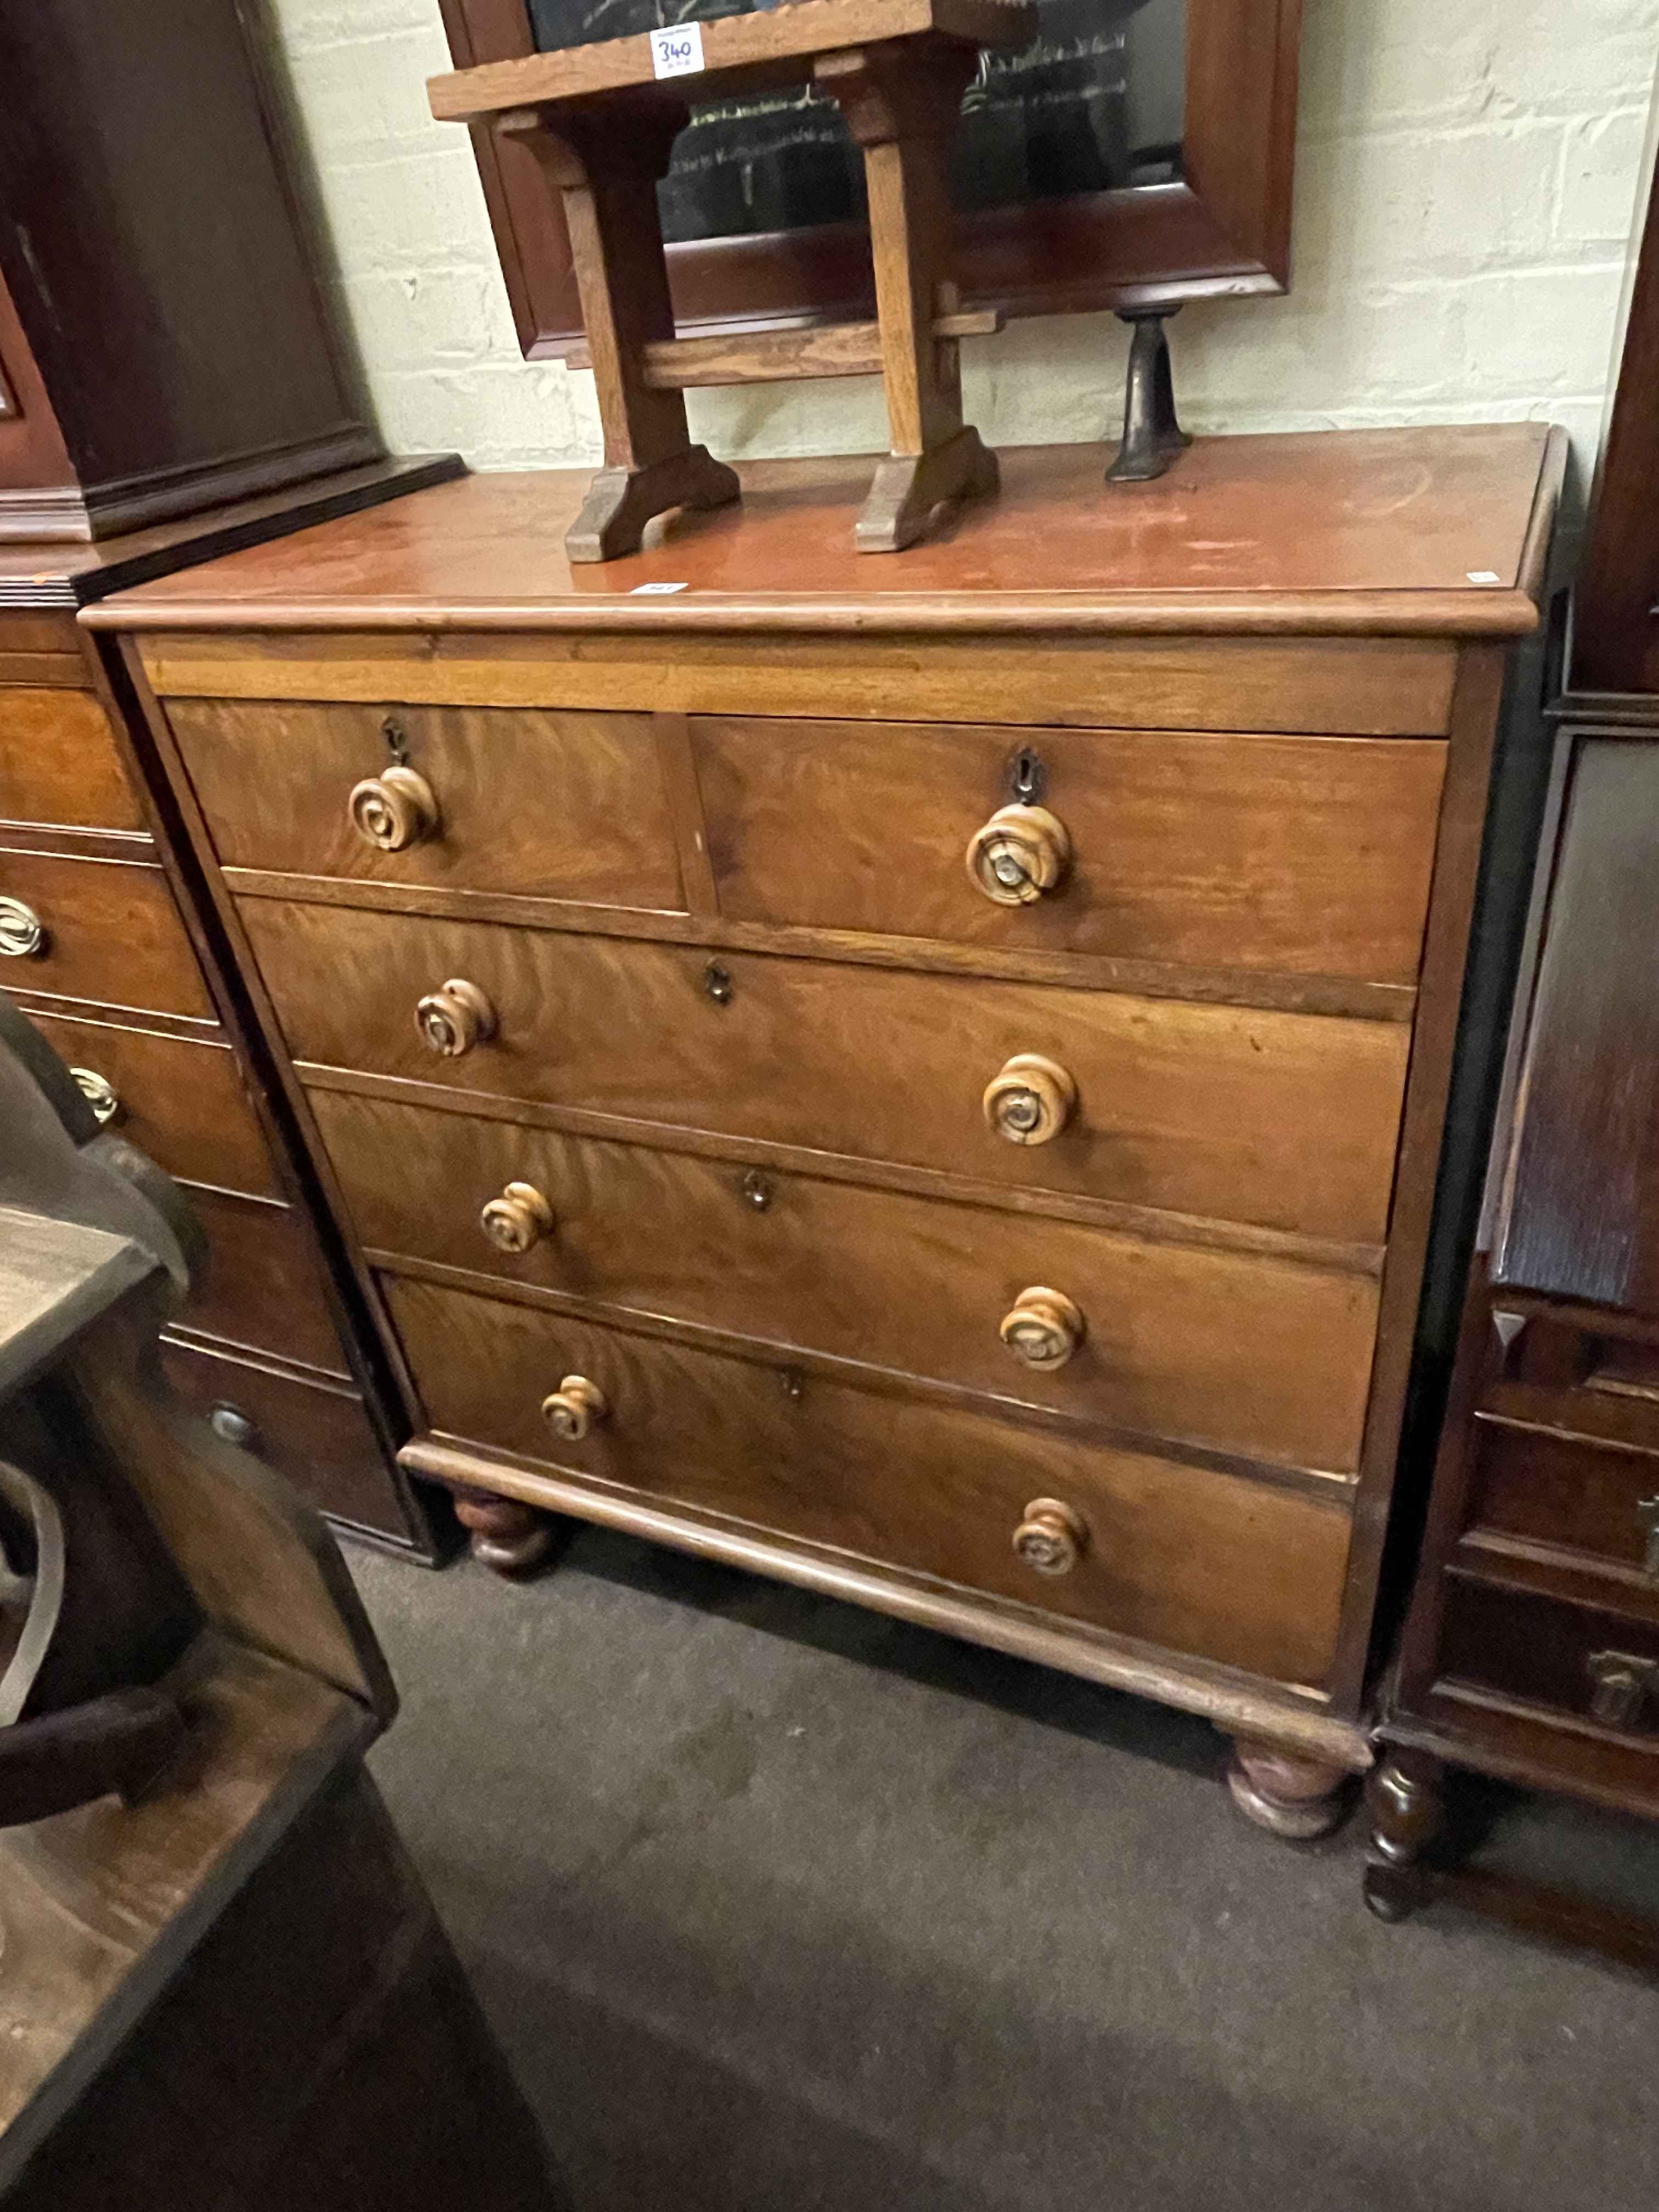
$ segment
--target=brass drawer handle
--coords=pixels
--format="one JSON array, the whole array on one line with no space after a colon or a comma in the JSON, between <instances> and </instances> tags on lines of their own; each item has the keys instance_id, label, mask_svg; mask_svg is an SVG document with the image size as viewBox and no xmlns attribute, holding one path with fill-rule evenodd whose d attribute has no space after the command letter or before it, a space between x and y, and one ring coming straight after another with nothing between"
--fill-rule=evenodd
<instances>
[{"instance_id":1,"label":"brass drawer handle","mask_svg":"<svg viewBox=\"0 0 1659 2212\"><path fill-rule=\"evenodd\" d=\"M242 1449L258 1449L259 1443L258 1431L254 1422L239 1408L228 1401L222 1401L213 1406L208 1416L210 1427L222 1440Z\"/></svg>"},{"instance_id":2,"label":"brass drawer handle","mask_svg":"<svg viewBox=\"0 0 1659 2212\"><path fill-rule=\"evenodd\" d=\"M516 1256L528 1253L554 1227L554 1214L549 1201L535 1187L523 1182L510 1182L501 1194L483 1206L479 1224L490 1243L505 1254Z\"/></svg>"},{"instance_id":3,"label":"brass drawer handle","mask_svg":"<svg viewBox=\"0 0 1659 2212\"><path fill-rule=\"evenodd\" d=\"M420 998L416 1011L416 1025L423 1045L434 1054L458 1059L495 1035L497 1018L488 997L480 988L465 979L448 980L437 990Z\"/></svg>"},{"instance_id":4,"label":"brass drawer handle","mask_svg":"<svg viewBox=\"0 0 1659 2212\"><path fill-rule=\"evenodd\" d=\"M1638 1501L1637 1510L1638 1523L1646 1535L1646 1547L1643 1571L1650 1578L1659 1581L1659 1494Z\"/></svg>"},{"instance_id":5,"label":"brass drawer handle","mask_svg":"<svg viewBox=\"0 0 1659 2212\"><path fill-rule=\"evenodd\" d=\"M1074 1080L1064 1067L1040 1054L1024 1054L1012 1057L986 1088L982 1101L984 1116L990 1128L1006 1141L1023 1146L1050 1143L1066 1127L1076 1108L1077 1091Z\"/></svg>"},{"instance_id":6,"label":"brass drawer handle","mask_svg":"<svg viewBox=\"0 0 1659 2212\"><path fill-rule=\"evenodd\" d=\"M379 775L358 781L349 796L349 814L351 825L365 843L380 851L400 851L435 834L441 822L438 802L430 785L417 771L400 763L386 768Z\"/></svg>"},{"instance_id":7,"label":"brass drawer handle","mask_svg":"<svg viewBox=\"0 0 1659 2212\"><path fill-rule=\"evenodd\" d=\"M999 1329L1002 1341L1027 1365L1043 1370L1062 1367L1075 1353L1085 1334L1085 1318L1074 1303L1062 1293L1041 1286L1031 1286L1021 1293L1014 1308L1005 1316Z\"/></svg>"},{"instance_id":8,"label":"brass drawer handle","mask_svg":"<svg viewBox=\"0 0 1659 2212\"><path fill-rule=\"evenodd\" d=\"M1595 1720L1611 1727L1631 1728L1640 1723L1648 1698L1659 1692L1659 1660L1607 1650L1588 1656L1585 1664L1592 1686L1591 1714Z\"/></svg>"},{"instance_id":9,"label":"brass drawer handle","mask_svg":"<svg viewBox=\"0 0 1659 2212\"><path fill-rule=\"evenodd\" d=\"M47 946L47 931L37 914L22 901L9 896L0 896L0 956L16 957L40 957Z\"/></svg>"},{"instance_id":10,"label":"brass drawer handle","mask_svg":"<svg viewBox=\"0 0 1659 2212\"><path fill-rule=\"evenodd\" d=\"M1074 1510L1061 1501L1039 1498L1027 1504L1012 1539L1012 1548L1022 1563L1039 1574L1055 1577L1073 1571L1088 1546L1088 1526Z\"/></svg>"},{"instance_id":11,"label":"brass drawer handle","mask_svg":"<svg viewBox=\"0 0 1659 2212\"><path fill-rule=\"evenodd\" d=\"M564 1377L558 1390L544 1400L540 1413L560 1439L568 1443L580 1443L586 1437L592 1425L605 1421L610 1410L605 1396L598 1385L580 1375L573 1375Z\"/></svg>"},{"instance_id":12,"label":"brass drawer handle","mask_svg":"<svg viewBox=\"0 0 1659 2212\"><path fill-rule=\"evenodd\" d=\"M115 1121L122 1111L120 1098L106 1079L94 1070L72 1066L69 1072L90 1106L95 1121L100 1127L107 1126Z\"/></svg>"},{"instance_id":13,"label":"brass drawer handle","mask_svg":"<svg viewBox=\"0 0 1659 2212\"><path fill-rule=\"evenodd\" d=\"M1063 823L1046 808L1022 803L1003 806L971 838L965 855L968 872L976 889L994 902L1012 906L1031 903L1055 888L1069 866L1072 850L1070 836Z\"/></svg>"}]
</instances>

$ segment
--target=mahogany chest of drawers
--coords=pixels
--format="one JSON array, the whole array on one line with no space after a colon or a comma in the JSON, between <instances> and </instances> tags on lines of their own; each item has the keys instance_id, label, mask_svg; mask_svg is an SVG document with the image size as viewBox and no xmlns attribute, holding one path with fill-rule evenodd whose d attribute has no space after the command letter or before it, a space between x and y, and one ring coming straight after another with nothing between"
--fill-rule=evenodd
<instances>
[{"instance_id":1,"label":"mahogany chest of drawers","mask_svg":"<svg viewBox=\"0 0 1659 2212\"><path fill-rule=\"evenodd\" d=\"M162 1358L175 1386L343 1524L429 1558L436 1545L428 1511L394 1460L401 1416L362 1352L373 1340L343 1313L251 1037L235 1016L238 994L216 926L202 908L191 860L167 836L167 809L133 744L120 691L106 684L91 638L76 627L76 609L127 581L443 478L456 463L380 464L198 518L83 547L22 545L0 548L0 983L70 1065L99 1115L186 1185L212 1253L205 1279L165 1334Z\"/></svg>"},{"instance_id":2,"label":"mahogany chest of drawers","mask_svg":"<svg viewBox=\"0 0 1659 2212\"><path fill-rule=\"evenodd\" d=\"M1560 461L1543 429L1515 428L1211 441L1157 486L1108 489L1091 448L1010 455L1003 495L896 561L850 552L860 464L771 464L747 472L744 507L682 522L633 559L573 572L559 550L583 477L475 477L118 598L87 617L118 631L178 804L406 1391L405 1468L453 1486L489 1557L527 1565L545 1511L580 1515L846 1596L1206 1713L1244 1745L1232 1779L1245 1809L1294 1834L1317 1832L1344 1771L1364 1768L1369 1656L1497 717L1510 641L1532 629Z\"/></svg>"}]
</instances>

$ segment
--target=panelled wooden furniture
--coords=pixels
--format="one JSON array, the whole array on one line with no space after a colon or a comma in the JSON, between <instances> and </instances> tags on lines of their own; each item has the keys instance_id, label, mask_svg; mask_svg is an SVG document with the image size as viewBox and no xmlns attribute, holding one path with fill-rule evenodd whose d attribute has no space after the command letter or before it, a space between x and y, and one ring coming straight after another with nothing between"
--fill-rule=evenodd
<instances>
[{"instance_id":1,"label":"panelled wooden furniture","mask_svg":"<svg viewBox=\"0 0 1659 2212\"><path fill-rule=\"evenodd\" d=\"M246 0L30 0L3 10L0 82L0 540L100 539L380 459L384 448L345 365L301 217Z\"/></svg>"},{"instance_id":2,"label":"panelled wooden furniture","mask_svg":"<svg viewBox=\"0 0 1659 2212\"><path fill-rule=\"evenodd\" d=\"M522 1565L543 1542L538 1510L584 1516L843 1595L1206 1713L1242 1742L1234 1790L1253 1815L1297 1835L1328 1826L1344 1773L1365 1767L1368 1657L1498 705L1510 641L1533 629L1561 457L1558 439L1522 427L1210 441L1171 479L1125 498L1087 447L1013 454L996 510L872 574L848 538L867 463L769 464L746 471L744 508L680 520L631 559L574 570L556 549L583 487L574 476L476 478L118 597L84 618L122 643L173 787L410 1395L406 1468L453 1485L495 1559Z\"/></svg>"},{"instance_id":3,"label":"panelled wooden furniture","mask_svg":"<svg viewBox=\"0 0 1659 2212\"><path fill-rule=\"evenodd\" d=\"M442 480L457 463L380 464L94 546L0 546L0 983L71 1065L100 1115L187 1185L209 1235L214 1258L190 1304L168 1324L166 1358L175 1383L227 1433L258 1453L342 1522L429 1558L440 1546L428 1505L395 1465L400 1414L343 1272L319 1238L289 1139L278 1128L219 933L152 786L142 739L135 750L119 678L112 688L75 611L124 584Z\"/></svg>"}]
</instances>

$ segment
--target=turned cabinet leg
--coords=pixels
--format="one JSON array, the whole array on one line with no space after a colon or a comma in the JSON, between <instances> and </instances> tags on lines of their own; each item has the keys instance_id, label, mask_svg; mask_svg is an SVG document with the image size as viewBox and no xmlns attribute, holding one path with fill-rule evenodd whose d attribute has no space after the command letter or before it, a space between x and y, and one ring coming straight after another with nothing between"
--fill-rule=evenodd
<instances>
[{"instance_id":1,"label":"turned cabinet leg","mask_svg":"<svg viewBox=\"0 0 1659 2212\"><path fill-rule=\"evenodd\" d=\"M1428 1885L1421 1858L1444 1827L1443 1764L1431 1754L1410 1749L1395 1749L1372 1775L1366 1793L1372 1832L1363 1889L1366 1903L1374 1914L1390 1923L1403 1920L1423 1901Z\"/></svg>"},{"instance_id":2,"label":"turned cabinet leg","mask_svg":"<svg viewBox=\"0 0 1659 2212\"><path fill-rule=\"evenodd\" d=\"M558 1523L555 1517L530 1505L486 1492L458 1489L453 1493L457 1516L469 1534L472 1557L495 1571L508 1577L528 1577L548 1561Z\"/></svg>"},{"instance_id":3,"label":"turned cabinet leg","mask_svg":"<svg viewBox=\"0 0 1659 2212\"><path fill-rule=\"evenodd\" d=\"M1236 1738L1226 1780L1233 1800L1248 1819L1284 1838L1308 1840L1332 1832L1346 1815L1351 1797L1349 1772L1345 1768L1252 1739Z\"/></svg>"}]
</instances>

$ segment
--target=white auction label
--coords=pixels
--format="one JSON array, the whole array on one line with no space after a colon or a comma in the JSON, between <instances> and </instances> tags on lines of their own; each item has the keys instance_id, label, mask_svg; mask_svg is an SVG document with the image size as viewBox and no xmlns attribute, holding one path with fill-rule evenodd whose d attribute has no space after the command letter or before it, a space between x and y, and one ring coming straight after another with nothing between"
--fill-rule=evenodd
<instances>
[{"instance_id":1,"label":"white auction label","mask_svg":"<svg viewBox=\"0 0 1659 2212\"><path fill-rule=\"evenodd\" d=\"M674 27L650 33L655 76L659 79L702 72L705 67L701 23L692 21Z\"/></svg>"},{"instance_id":2,"label":"white auction label","mask_svg":"<svg viewBox=\"0 0 1659 2212\"><path fill-rule=\"evenodd\" d=\"M665 595L678 593L686 590L689 586L685 581L651 581L631 587L631 595Z\"/></svg>"}]
</instances>

